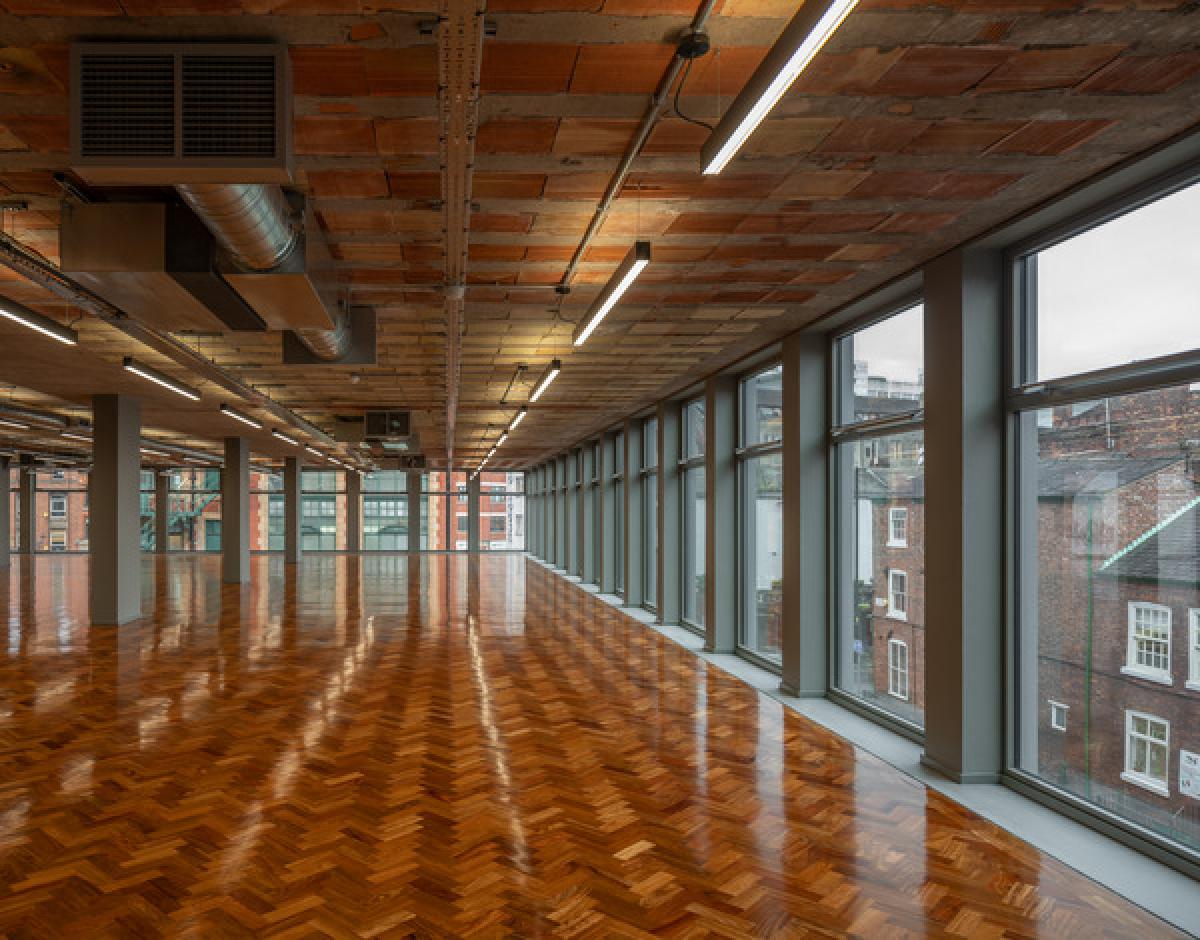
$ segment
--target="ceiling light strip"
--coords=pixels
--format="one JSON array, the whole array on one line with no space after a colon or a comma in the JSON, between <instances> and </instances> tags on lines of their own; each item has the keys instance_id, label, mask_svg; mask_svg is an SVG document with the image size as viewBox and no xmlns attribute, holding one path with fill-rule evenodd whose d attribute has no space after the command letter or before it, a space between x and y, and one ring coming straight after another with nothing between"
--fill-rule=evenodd
<instances>
[{"instance_id":1,"label":"ceiling light strip","mask_svg":"<svg viewBox=\"0 0 1200 940\"><path fill-rule=\"evenodd\" d=\"M557 359L553 359L539 380L533 392L530 397L530 402L537 402L549 386L557 377L561 371L562 365L561 360Z\"/></svg>"},{"instance_id":2,"label":"ceiling light strip","mask_svg":"<svg viewBox=\"0 0 1200 940\"><path fill-rule=\"evenodd\" d=\"M220 412L232 419L260 431L263 427L262 423L234 409L226 404L222 403L219 407Z\"/></svg>"},{"instance_id":3,"label":"ceiling light strip","mask_svg":"<svg viewBox=\"0 0 1200 940\"><path fill-rule=\"evenodd\" d=\"M583 345L621 298L641 272L649 264L651 257L651 246L649 241L637 241L620 264L601 293L592 304L573 337L573 346L578 347Z\"/></svg>"},{"instance_id":4,"label":"ceiling light strip","mask_svg":"<svg viewBox=\"0 0 1200 940\"><path fill-rule=\"evenodd\" d=\"M123 361L123 368L128 371L192 401L199 401L201 397L200 393L168 376L155 368L139 362L131 357L125 357Z\"/></svg>"},{"instance_id":5,"label":"ceiling light strip","mask_svg":"<svg viewBox=\"0 0 1200 940\"><path fill-rule=\"evenodd\" d=\"M7 298L0 298L0 316L44 335L66 345L78 345L78 336L75 331L46 316Z\"/></svg>"}]
</instances>

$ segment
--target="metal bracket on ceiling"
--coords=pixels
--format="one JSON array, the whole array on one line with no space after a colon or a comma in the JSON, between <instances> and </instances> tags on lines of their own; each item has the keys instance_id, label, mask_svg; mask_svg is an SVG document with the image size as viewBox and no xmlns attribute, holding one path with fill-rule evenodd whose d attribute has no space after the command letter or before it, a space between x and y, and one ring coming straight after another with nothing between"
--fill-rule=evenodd
<instances>
[{"instance_id":1,"label":"metal bracket on ceiling","mask_svg":"<svg viewBox=\"0 0 1200 940\"><path fill-rule=\"evenodd\" d=\"M429 36L434 35L439 25L444 21L445 17L439 17L436 19L429 19L420 21L418 25L420 35ZM484 29L484 35L489 38L494 37L498 34L498 25L496 21L492 20L485 20Z\"/></svg>"}]
</instances>

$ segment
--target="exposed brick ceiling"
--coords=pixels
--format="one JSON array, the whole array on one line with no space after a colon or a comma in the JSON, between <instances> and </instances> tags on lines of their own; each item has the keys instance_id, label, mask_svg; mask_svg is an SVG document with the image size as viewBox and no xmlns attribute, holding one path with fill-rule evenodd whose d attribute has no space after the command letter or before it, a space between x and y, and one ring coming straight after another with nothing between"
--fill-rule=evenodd
<instances>
[{"instance_id":1,"label":"exposed brick ceiling","mask_svg":"<svg viewBox=\"0 0 1200 940\"><path fill-rule=\"evenodd\" d=\"M1172 0L1129 2L1061 0L864 1L729 168L719 178L700 177L698 151L707 131L671 117L660 123L561 306L553 291L696 5L675 0L496 0L488 5L498 33L485 44L472 229L456 455L469 465L488 448L552 356L564 358L563 374L500 453L495 466L523 465L654 399L655 395L777 338L967 238L1117 162L1193 126L1200 83L1200 8ZM290 44L294 72L298 184L312 195L354 302L379 310L380 354L377 367L284 368L277 334L240 334L199 339L208 355L320 425L373 406L412 407L428 454L444 452L445 369L434 41L420 30L437 3L336 0L0 0L0 196L28 198L33 210L9 218L10 231L51 257L57 256L58 194L50 173L67 169L67 48L77 38L274 38ZM685 113L712 121L747 79L796 6L776 0L722 0L710 25L716 53L696 63L681 99ZM570 349L573 326L638 235L654 241L654 262L582 351ZM57 311L38 288L0 271L0 292ZM129 344L116 336L96 343L96 354L116 359ZM530 368L501 404L519 362Z\"/></svg>"}]
</instances>

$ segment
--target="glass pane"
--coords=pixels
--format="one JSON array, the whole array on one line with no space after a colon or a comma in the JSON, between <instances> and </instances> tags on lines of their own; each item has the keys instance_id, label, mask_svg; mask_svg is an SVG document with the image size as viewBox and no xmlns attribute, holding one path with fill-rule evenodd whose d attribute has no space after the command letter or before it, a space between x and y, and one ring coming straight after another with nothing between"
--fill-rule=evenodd
<instances>
[{"instance_id":1,"label":"glass pane","mask_svg":"<svg viewBox=\"0 0 1200 940\"><path fill-rule=\"evenodd\" d=\"M742 427L740 439L742 447L782 440L782 366L780 365L744 380L741 386Z\"/></svg>"},{"instance_id":2,"label":"glass pane","mask_svg":"<svg viewBox=\"0 0 1200 940\"><path fill-rule=\"evenodd\" d=\"M363 551L407 551L409 527L408 501L404 495L396 493L383 494L369 493L363 496Z\"/></svg>"},{"instance_id":3,"label":"glass pane","mask_svg":"<svg viewBox=\"0 0 1200 940\"><path fill-rule=\"evenodd\" d=\"M657 606L657 559L658 555L657 516L658 501L657 474L648 474L642 479L643 491L643 502L644 534L643 543L644 584L644 601L647 606Z\"/></svg>"},{"instance_id":4,"label":"glass pane","mask_svg":"<svg viewBox=\"0 0 1200 940\"><path fill-rule=\"evenodd\" d=\"M657 418L648 418L643 425L643 467L654 467L658 465L657 450Z\"/></svg>"},{"instance_id":5,"label":"glass pane","mask_svg":"<svg viewBox=\"0 0 1200 940\"><path fill-rule=\"evenodd\" d=\"M1062 789L1200 852L1200 803L1193 788L1200 767L1188 767L1184 754L1200 751L1200 698L1188 690L1185 640L1190 611L1200 607L1200 474L1194 448L1200 437L1200 389L1180 386L1025 413L1019 417L1020 491L1026 495L1018 520L1026 539L1019 547L1022 598L1018 655L1018 763L1021 768ZM1085 716L1064 732L1051 729L1034 705L1049 699L1069 705L1071 715ZM1122 776L1127 769L1142 778Z\"/></svg>"},{"instance_id":6,"label":"glass pane","mask_svg":"<svg viewBox=\"0 0 1200 940\"><path fill-rule=\"evenodd\" d=\"M155 551L156 545L155 507L156 501L154 491L148 492L143 490L140 494L140 542L142 551Z\"/></svg>"},{"instance_id":7,"label":"glass pane","mask_svg":"<svg viewBox=\"0 0 1200 940\"><path fill-rule=\"evenodd\" d=\"M849 443L838 447L839 490L846 494L839 509L838 527L844 541L839 563L838 688L909 722L923 726L924 692L924 552L923 433L918 431ZM889 679L888 662L889 643L895 639L907 647L893 663L902 673ZM905 535L903 541L893 538L892 520L896 509L904 509Z\"/></svg>"},{"instance_id":8,"label":"glass pane","mask_svg":"<svg viewBox=\"0 0 1200 940\"><path fill-rule=\"evenodd\" d=\"M742 575L740 581L740 644L749 650L774 660L780 660L782 626L782 455L777 453L741 462L740 466Z\"/></svg>"},{"instance_id":9,"label":"glass pane","mask_svg":"<svg viewBox=\"0 0 1200 940\"><path fill-rule=\"evenodd\" d=\"M918 305L848 335L838 341L839 377L839 423L847 424L910 412L923 404L924 363L923 358L923 305Z\"/></svg>"},{"instance_id":10,"label":"glass pane","mask_svg":"<svg viewBox=\"0 0 1200 940\"><path fill-rule=\"evenodd\" d=\"M371 472L365 475L363 479L363 492L389 492L402 493L407 491L407 473L403 471L392 471L387 470Z\"/></svg>"},{"instance_id":11,"label":"glass pane","mask_svg":"<svg viewBox=\"0 0 1200 940\"><path fill-rule=\"evenodd\" d=\"M625 553L625 521L624 498L624 480L617 480L614 484L615 512L614 537L615 543L615 590L617 594L624 595Z\"/></svg>"},{"instance_id":12,"label":"glass pane","mask_svg":"<svg viewBox=\"0 0 1200 940\"><path fill-rule=\"evenodd\" d=\"M684 410L684 430L683 453L686 458L703 456L705 449L705 403L703 399L698 399L687 404Z\"/></svg>"},{"instance_id":13,"label":"glass pane","mask_svg":"<svg viewBox=\"0 0 1200 940\"><path fill-rule=\"evenodd\" d=\"M265 491L256 491L252 489L250 496L250 546L252 551L282 551L285 545L284 495ZM264 484L272 479L264 474ZM255 482L252 474L252 488Z\"/></svg>"},{"instance_id":14,"label":"glass pane","mask_svg":"<svg viewBox=\"0 0 1200 940\"><path fill-rule=\"evenodd\" d=\"M703 466L686 470L683 476L683 566L683 618L703 627L705 608L705 471Z\"/></svg>"},{"instance_id":15,"label":"glass pane","mask_svg":"<svg viewBox=\"0 0 1200 940\"><path fill-rule=\"evenodd\" d=\"M523 494L524 474L517 472L489 471L480 474L479 527L479 546L481 550L521 550L525 549L526 509L526 499Z\"/></svg>"},{"instance_id":16,"label":"glass pane","mask_svg":"<svg viewBox=\"0 0 1200 940\"><path fill-rule=\"evenodd\" d=\"M34 502L34 550L38 552L86 552L89 546L88 539L89 515L87 486L88 472L73 470L36 472Z\"/></svg>"},{"instance_id":17,"label":"glass pane","mask_svg":"<svg viewBox=\"0 0 1200 940\"><path fill-rule=\"evenodd\" d=\"M1037 253L1032 260L1036 266L1037 354L1036 378L1043 380L1200 348L1200 185L1195 185Z\"/></svg>"}]
</instances>

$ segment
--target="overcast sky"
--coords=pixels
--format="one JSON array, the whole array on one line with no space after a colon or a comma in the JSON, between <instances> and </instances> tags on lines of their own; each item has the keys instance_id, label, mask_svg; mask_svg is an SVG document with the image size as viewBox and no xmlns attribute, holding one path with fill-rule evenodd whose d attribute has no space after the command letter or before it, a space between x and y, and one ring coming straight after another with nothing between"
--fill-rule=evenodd
<instances>
[{"instance_id":1,"label":"overcast sky","mask_svg":"<svg viewBox=\"0 0 1200 940\"><path fill-rule=\"evenodd\" d=\"M918 379L923 357L923 311L921 307L917 307L860 331L854 335L854 360L867 362L869 376L882 376L893 380L914 382Z\"/></svg>"},{"instance_id":2,"label":"overcast sky","mask_svg":"<svg viewBox=\"0 0 1200 940\"><path fill-rule=\"evenodd\" d=\"M1200 347L1200 184L1040 253L1038 263L1039 323L1039 378L1045 379Z\"/></svg>"}]
</instances>

